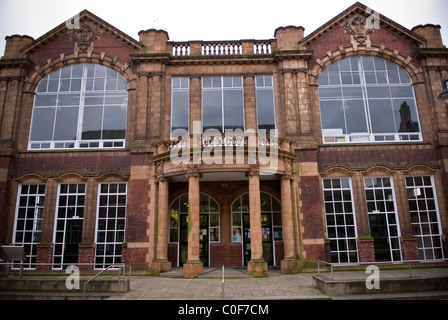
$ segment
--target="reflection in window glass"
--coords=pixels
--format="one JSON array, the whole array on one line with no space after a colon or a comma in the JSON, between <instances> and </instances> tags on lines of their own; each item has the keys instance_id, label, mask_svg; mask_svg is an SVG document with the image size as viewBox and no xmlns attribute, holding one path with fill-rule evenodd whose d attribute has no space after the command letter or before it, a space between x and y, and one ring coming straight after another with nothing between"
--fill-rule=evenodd
<instances>
[{"instance_id":1,"label":"reflection in window glass","mask_svg":"<svg viewBox=\"0 0 448 320\"><path fill-rule=\"evenodd\" d=\"M183 77L176 77L172 79L172 92L171 127L171 133L178 129L182 130L189 131L189 78Z\"/></svg>"},{"instance_id":2,"label":"reflection in window glass","mask_svg":"<svg viewBox=\"0 0 448 320\"><path fill-rule=\"evenodd\" d=\"M262 129L266 130L266 134L270 134L270 130L276 130L275 119L275 108L274 97L273 76L256 76L256 91L257 111L258 129Z\"/></svg>"},{"instance_id":3,"label":"reflection in window glass","mask_svg":"<svg viewBox=\"0 0 448 320\"><path fill-rule=\"evenodd\" d=\"M421 135L417 110L411 79L405 71L396 65L383 59L372 57L363 56L343 59L333 64L323 71L319 79L319 96L321 112L322 130L324 143L335 143L397 141L409 141L422 140Z\"/></svg>"},{"instance_id":4,"label":"reflection in window glass","mask_svg":"<svg viewBox=\"0 0 448 320\"><path fill-rule=\"evenodd\" d=\"M77 64L66 66L53 72L41 80L37 87L35 96L30 136L29 149L83 148L124 147L126 132L127 106L128 100L126 79L117 72L104 66L93 64Z\"/></svg>"},{"instance_id":5,"label":"reflection in window glass","mask_svg":"<svg viewBox=\"0 0 448 320\"><path fill-rule=\"evenodd\" d=\"M224 134L226 130L233 130L240 129L244 132L244 110L242 77L203 77L202 108L202 113L203 131L211 129L215 129Z\"/></svg>"}]
</instances>

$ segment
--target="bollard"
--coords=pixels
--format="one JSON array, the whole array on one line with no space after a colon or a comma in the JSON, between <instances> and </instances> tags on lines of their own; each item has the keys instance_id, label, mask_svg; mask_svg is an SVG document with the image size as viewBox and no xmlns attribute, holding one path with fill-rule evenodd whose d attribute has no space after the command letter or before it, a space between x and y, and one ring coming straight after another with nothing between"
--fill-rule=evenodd
<instances>
[{"instance_id":1,"label":"bollard","mask_svg":"<svg viewBox=\"0 0 448 320\"><path fill-rule=\"evenodd\" d=\"M224 264L222 267L222 298L224 301L225 293L225 283L224 268Z\"/></svg>"}]
</instances>

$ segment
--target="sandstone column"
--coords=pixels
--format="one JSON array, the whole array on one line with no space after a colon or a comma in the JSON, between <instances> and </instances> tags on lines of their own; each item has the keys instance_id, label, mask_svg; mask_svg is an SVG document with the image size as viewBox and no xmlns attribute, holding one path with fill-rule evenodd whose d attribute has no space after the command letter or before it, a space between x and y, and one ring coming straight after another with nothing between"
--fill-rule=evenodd
<instances>
[{"instance_id":1,"label":"sandstone column","mask_svg":"<svg viewBox=\"0 0 448 320\"><path fill-rule=\"evenodd\" d=\"M249 172L249 195L250 217L251 248L251 259L248 263L248 272L255 277L260 277L267 276L267 262L263 258L262 236L261 217L260 195L260 191L259 170L258 166L251 166Z\"/></svg>"},{"instance_id":2,"label":"sandstone column","mask_svg":"<svg viewBox=\"0 0 448 320\"><path fill-rule=\"evenodd\" d=\"M158 174L154 177L158 180L158 190L157 227L157 253L156 260L154 263L154 268L160 272L169 271L172 269L172 263L168 259L168 243L169 221L169 184L167 180L163 175L162 170L157 169ZM159 168L162 164L158 165Z\"/></svg>"},{"instance_id":3,"label":"sandstone column","mask_svg":"<svg viewBox=\"0 0 448 320\"><path fill-rule=\"evenodd\" d=\"M189 180L189 193L188 197L189 201L188 226L188 251L187 262L183 265L184 277L187 278L194 278L203 272L203 264L200 260L199 247L199 228L200 224L199 205L200 198L199 183L199 178L200 176L197 167L194 166L189 168L186 175Z\"/></svg>"},{"instance_id":4,"label":"sandstone column","mask_svg":"<svg viewBox=\"0 0 448 320\"><path fill-rule=\"evenodd\" d=\"M291 169L282 176L281 183L282 228L283 230L284 258L281 262L281 269L283 273L295 273L299 271L299 264L295 254L295 244L294 237L293 216L292 201L291 192L291 181L294 176Z\"/></svg>"}]
</instances>

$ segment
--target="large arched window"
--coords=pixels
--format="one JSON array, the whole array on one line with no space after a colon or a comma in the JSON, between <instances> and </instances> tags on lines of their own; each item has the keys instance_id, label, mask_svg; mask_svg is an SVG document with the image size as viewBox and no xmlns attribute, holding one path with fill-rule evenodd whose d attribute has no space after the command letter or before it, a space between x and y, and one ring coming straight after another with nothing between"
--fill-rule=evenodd
<instances>
[{"instance_id":1,"label":"large arched window","mask_svg":"<svg viewBox=\"0 0 448 320\"><path fill-rule=\"evenodd\" d=\"M29 149L73 149L96 148L123 148L125 144L126 127L128 96L126 79L120 74L112 69L101 65L84 63L65 66L51 73L42 79L37 86L34 103L29 142Z\"/></svg>"},{"instance_id":2,"label":"large arched window","mask_svg":"<svg viewBox=\"0 0 448 320\"><path fill-rule=\"evenodd\" d=\"M406 72L395 64L380 58L364 56L357 56L341 60L331 65L323 71L319 78L319 96L323 139L323 143L357 143L407 141L418 141L422 139L412 81Z\"/></svg>"}]
</instances>

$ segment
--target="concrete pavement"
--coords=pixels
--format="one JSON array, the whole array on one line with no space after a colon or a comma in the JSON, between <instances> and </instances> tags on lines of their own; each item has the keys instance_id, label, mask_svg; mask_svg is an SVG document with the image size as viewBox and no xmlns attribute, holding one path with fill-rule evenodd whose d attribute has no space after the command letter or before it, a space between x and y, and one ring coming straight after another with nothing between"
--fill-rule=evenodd
<instances>
[{"instance_id":1,"label":"concrete pavement","mask_svg":"<svg viewBox=\"0 0 448 320\"><path fill-rule=\"evenodd\" d=\"M293 275L282 274L279 269L269 269L269 276L265 278L254 278L247 274L243 268L225 268L224 283L223 289L221 268L206 268L201 276L197 279L190 280L182 278L182 269L176 269L159 277L132 276L130 291L119 296L111 296L109 300L249 300L313 300L344 299L344 297L332 297L328 296L313 286L312 277L317 273L304 273ZM436 277L448 278L448 268L415 268L410 273L408 269L388 270L381 270L381 277L389 279ZM362 271L339 271L334 273L333 278L347 281L354 280L366 280L369 275ZM390 295L383 297L387 299L408 299L425 298L425 292L417 295L413 294ZM426 295L426 299L448 297L448 292L431 292ZM364 295L364 299L381 299L380 295ZM330 278L331 273L321 273L322 276ZM360 297L347 297L347 299L355 299Z\"/></svg>"}]
</instances>

